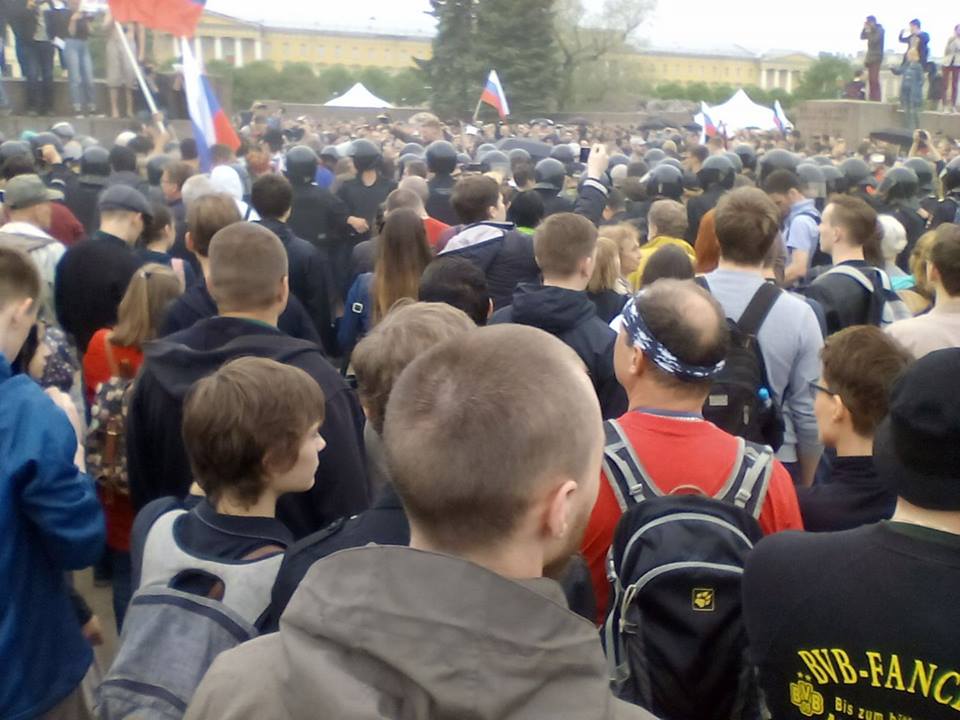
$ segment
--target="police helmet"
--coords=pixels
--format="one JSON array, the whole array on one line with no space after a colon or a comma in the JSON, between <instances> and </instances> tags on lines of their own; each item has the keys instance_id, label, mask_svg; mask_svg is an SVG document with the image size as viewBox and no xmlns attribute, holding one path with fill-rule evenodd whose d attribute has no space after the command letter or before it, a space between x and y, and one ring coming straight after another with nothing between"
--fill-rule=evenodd
<instances>
[{"instance_id":1,"label":"police helmet","mask_svg":"<svg viewBox=\"0 0 960 720\"><path fill-rule=\"evenodd\" d=\"M494 150L485 154L480 162L482 172L488 172L495 169L504 170L509 174L510 166L510 160L506 154L498 150Z\"/></svg>"},{"instance_id":2,"label":"police helmet","mask_svg":"<svg viewBox=\"0 0 960 720\"><path fill-rule=\"evenodd\" d=\"M822 167L834 165L832 158L824 155L817 155L810 158L810 161L817 165Z\"/></svg>"},{"instance_id":3,"label":"police helmet","mask_svg":"<svg viewBox=\"0 0 960 720\"><path fill-rule=\"evenodd\" d=\"M777 170L788 170L792 172L796 172L798 163L797 157L788 151L780 148L776 148L765 153L759 160L759 179L762 181L773 172Z\"/></svg>"},{"instance_id":4,"label":"police helmet","mask_svg":"<svg viewBox=\"0 0 960 720\"><path fill-rule=\"evenodd\" d=\"M534 189L546 189L551 190L558 194L562 191L565 183L566 170L562 162L554 158L546 158L537 163L534 170L536 184Z\"/></svg>"},{"instance_id":5,"label":"police helmet","mask_svg":"<svg viewBox=\"0 0 960 720\"><path fill-rule=\"evenodd\" d=\"M566 166L578 161L578 157L574 155L573 149L569 144L565 144L556 145L551 151L549 157L558 160Z\"/></svg>"},{"instance_id":6,"label":"police helmet","mask_svg":"<svg viewBox=\"0 0 960 720\"><path fill-rule=\"evenodd\" d=\"M364 139L357 139L352 142L350 150L350 155L353 160L354 166L359 174L368 170L376 169L379 162L382 156L380 148L370 140Z\"/></svg>"},{"instance_id":7,"label":"police helmet","mask_svg":"<svg viewBox=\"0 0 960 720\"><path fill-rule=\"evenodd\" d=\"M466 166L472 164L472 159L469 154L460 152L456 156L456 164L462 166Z\"/></svg>"},{"instance_id":8,"label":"police helmet","mask_svg":"<svg viewBox=\"0 0 960 720\"><path fill-rule=\"evenodd\" d=\"M745 143L741 143L734 147L733 152L740 157L743 168L747 170L755 170L757 162L755 148L751 145Z\"/></svg>"},{"instance_id":9,"label":"police helmet","mask_svg":"<svg viewBox=\"0 0 960 720\"><path fill-rule=\"evenodd\" d=\"M960 155L949 162L941 173L940 178L944 193L949 193L956 189L960 188ZM3 146L0 146L1 151Z\"/></svg>"},{"instance_id":10,"label":"police helmet","mask_svg":"<svg viewBox=\"0 0 960 720\"><path fill-rule=\"evenodd\" d=\"M821 167L811 162L804 162L797 166L797 174L803 185L804 194L808 197L819 199L825 198L827 194L826 183L826 179Z\"/></svg>"},{"instance_id":11,"label":"police helmet","mask_svg":"<svg viewBox=\"0 0 960 720\"><path fill-rule=\"evenodd\" d=\"M608 170L621 165L627 166L630 162L629 157L622 153L614 153L609 157Z\"/></svg>"},{"instance_id":12,"label":"police helmet","mask_svg":"<svg viewBox=\"0 0 960 720\"><path fill-rule=\"evenodd\" d=\"M840 170L832 164L820 166L820 170L824 177L826 186L826 191L828 196L834 194L843 192L845 184L844 177Z\"/></svg>"},{"instance_id":13,"label":"police helmet","mask_svg":"<svg viewBox=\"0 0 960 720\"><path fill-rule=\"evenodd\" d=\"M648 167L652 168L662 161L667 157L666 153L660 148L652 148L645 153L643 160L647 163Z\"/></svg>"},{"instance_id":14,"label":"police helmet","mask_svg":"<svg viewBox=\"0 0 960 720\"><path fill-rule=\"evenodd\" d=\"M56 150L58 154L63 155L63 143L60 137L50 131L35 134L29 141L34 149L39 149L51 144Z\"/></svg>"},{"instance_id":15,"label":"police helmet","mask_svg":"<svg viewBox=\"0 0 960 720\"><path fill-rule=\"evenodd\" d=\"M292 185L308 185L314 182L319 163L319 159L313 149L305 145L297 145L287 150L285 162L286 167L285 174Z\"/></svg>"},{"instance_id":16,"label":"police helmet","mask_svg":"<svg viewBox=\"0 0 960 720\"><path fill-rule=\"evenodd\" d=\"M697 177L702 188L707 189L712 185L717 184L726 189L733 188L735 180L736 170L732 162L724 155L710 155L703 163L697 173Z\"/></svg>"},{"instance_id":17,"label":"police helmet","mask_svg":"<svg viewBox=\"0 0 960 720\"><path fill-rule=\"evenodd\" d=\"M883 180L878 189L878 193L885 202L897 200L909 200L915 198L919 189L919 181L916 173L910 167L900 166L891 169L886 173Z\"/></svg>"},{"instance_id":18,"label":"police helmet","mask_svg":"<svg viewBox=\"0 0 960 720\"><path fill-rule=\"evenodd\" d=\"M336 160L340 159L340 153L335 145L330 145L322 147L320 154L320 158L328 158Z\"/></svg>"},{"instance_id":19,"label":"police helmet","mask_svg":"<svg viewBox=\"0 0 960 720\"><path fill-rule=\"evenodd\" d=\"M5 161L13 157L22 156L32 157L32 151L29 143L17 140L8 140L0 144L0 161Z\"/></svg>"},{"instance_id":20,"label":"police helmet","mask_svg":"<svg viewBox=\"0 0 960 720\"><path fill-rule=\"evenodd\" d=\"M412 142L404 144L400 151L400 155L416 155L422 158L424 154L424 147L419 143Z\"/></svg>"},{"instance_id":21,"label":"police helmet","mask_svg":"<svg viewBox=\"0 0 960 720\"><path fill-rule=\"evenodd\" d=\"M933 194L934 190L933 188L934 170L933 166L925 159L918 157L913 157L904 162L903 166L913 170L917 176L919 184L919 194L924 196Z\"/></svg>"},{"instance_id":22,"label":"police helmet","mask_svg":"<svg viewBox=\"0 0 960 720\"><path fill-rule=\"evenodd\" d=\"M74 139L77 133L71 123L64 121L54 124L51 128L51 132L59 137L64 143Z\"/></svg>"},{"instance_id":23,"label":"police helmet","mask_svg":"<svg viewBox=\"0 0 960 720\"><path fill-rule=\"evenodd\" d=\"M151 186L160 186L163 173L166 166L172 162L172 158L167 155L156 155L149 159L146 166L148 181ZM86 151L82 159L86 157Z\"/></svg>"},{"instance_id":24,"label":"police helmet","mask_svg":"<svg viewBox=\"0 0 960 720\"><path fill-rule=\"evenodd\" d=\"M94 145L84 149L80 162L80 174L93 176L106 177L111 174L111 168L109 160L109 151L103 147L98 145Z\"/></svg>"},{"instance_id":25,"label":"police helmet","mask_svg":"<svg viewBox=\"0 0 960 720\"><path fill-rule=\"evenodd\" d=\"M525 162L529 163L531 161L532 157L526 149L522 148L513 148L506 154L512 163Z\"/></svg>"},{"instance_id":26,"label":"police helmet","mask_svg":"<svg viewBox=\"0 0 960 720\"><path fill-rule=\"evenodd\" d=\"M744 167L741 159L739 155L732 151L727 151L722 153L722 156L727 158L730 161L734 168L735 174L740 175L743 171Z\"/></svg>"},{"instance_id":27,"label":"police helmet","mask_svg":"<svg viewBox=\"0 0 960 720\"><path fill-rule=\"evenodd\" d=\"M436 140L426 147L426 158L428 169L435 174L440 174L449 175L454 171L458 163L458 154L455 147L449 142L444 140Z\"/></svg>"},{"instance_id":28,"label":"police helmet","mask_svg":"<svg viewBox=\"0 0 960 720\"><path fill-rule=\"evenodd\" d=\"M866 186L876 186L876 181L872 174L868 165L860 157L854 157L846 159L842 162L839 169L843 176L845 183L845 192Z\"/></svg>"},{"instance_id":29,"label":"police helmet","mask_svg":"<svg viewBox=\"0 0 960 720\"><path fill-rule=\"evenodd\" d=\"M657 164L671 165L676 168L682 172L684 171L684 167L681 161L674 157L666 157Z\"/></svg>"},{"instance_id":30,"label":"police helmet","mask_svg":"<svg viewBox=\"0 0 960 720\"><path fill-rule=\"evenodd\" d=\"M684 179L682 171L668 164L660 164L653 168L647 176L646 183L646 194L649 199L667 198L679 201L683 194L684 188Z\"/></svg>"},{"instance_id":31,"label":"police helmet","mask_svg":"<svg viewBox=\"0 0 960 720\"><path fill-rule=\"evenodd\" d=\"M490 143L481 143L476 149L475 154L479 162L483 157L486 153L497 150L497 148L494 144Z\"/></svg>"}]
</instances>

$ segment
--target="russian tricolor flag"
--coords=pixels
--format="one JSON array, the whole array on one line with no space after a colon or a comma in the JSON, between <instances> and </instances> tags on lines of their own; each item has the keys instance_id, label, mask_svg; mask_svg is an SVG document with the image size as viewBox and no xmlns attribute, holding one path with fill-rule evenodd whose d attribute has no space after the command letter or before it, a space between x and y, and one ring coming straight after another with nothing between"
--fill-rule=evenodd
<instances>
[{"instance_id":1,"label":"russian tricolor flag","mask_svg":"<svg viewBox=\"0 0 960 720\"><path fill-rule=\"evenodd\" d=\"M203 74L200 63L194 56L189 41L185 38L181 38L184 84L189 112L193 126L202 171L207 172L210 168L210 147L215 144L224 144L235 150L240 147L240 140L229 119L220 104L208 80Z\"/></svg>"},{"instance_id":2,"label":"russian tricolor flag","mask_svg":"<svg viewBox=\"0 0 960 720\"><path fill-rule=\"evenodd\" d=\"M785 133L792 129L793 125L786 116L781 104L779 100L776 100L774 106L774 122L781 133Z\"/></svg>"},{"instance_id":3,"label":"russian tricolor flag","mask_svg":"<svg viewBox=\"0 0 960 720\"><path fill-rule=\"evenodd\" d=\"M180 37L192 37L204 9L206 0L109 0L109 5L112 16L120 23L132 22L139 23L150 29L168 33Z\"/></svg>"},{"instance_id":4,"label":"russian tricolor flag","mask_svg":"<svg viewBox=\"0 0 960 720\"><path fill-rule=\"evenodd\" d=\"M705 103L701 101L702 128L701 137L701 144L705 143L707 138L711 138L717 136L719 133L719 129L713 121L709 113L709 108Z\"/></svg>"},{"instance_id":5,"label":"russian tricolor flag","mask_svg":"<svg viewBox=\"0 0 960 720\"><path fill-rule=\"evenodd\" d=\"M505 119L509 114L509 108L505 94L497 73L495 70L491 70L487 79L485 87L481 95L480 101L494 107L498 112L501 119Z\"/></svg>"}]
</instances>

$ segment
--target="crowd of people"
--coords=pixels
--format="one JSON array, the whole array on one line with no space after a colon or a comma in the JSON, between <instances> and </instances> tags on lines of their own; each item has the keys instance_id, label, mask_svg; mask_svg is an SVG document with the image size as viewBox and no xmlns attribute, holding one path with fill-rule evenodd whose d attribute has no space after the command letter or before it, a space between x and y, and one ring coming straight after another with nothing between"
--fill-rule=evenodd
<instances>
[{"instance_id":1,"label":"crowd of people","mask_svg":"<svg viewBox=\"0 0 960 720\"><path fill-rule=\"evenodd\" d=\"M960 703L950 606L960 537L960 402L952 389L960 367L960 154L956 142L917 130L909 154L865 141L851 152L842 139L773 133L703 138L690 130L555 124L547 118L516 126L447 125L425 112L404 123L285 120L257 104L245 115L240 150L215 145L202 162L193 139L176 142L156 124L131 130L103 145L64 124L0 144L4 223L0 228L0 466L3 597L0 627L0 716L13 719L144 718L664 718L948 717ZM71 582L71 572L90 567L112 590L114 618L96 618ZM121 635L115 659L94 680L92 648L111 619Z\"/></svg>"}]
</instances>

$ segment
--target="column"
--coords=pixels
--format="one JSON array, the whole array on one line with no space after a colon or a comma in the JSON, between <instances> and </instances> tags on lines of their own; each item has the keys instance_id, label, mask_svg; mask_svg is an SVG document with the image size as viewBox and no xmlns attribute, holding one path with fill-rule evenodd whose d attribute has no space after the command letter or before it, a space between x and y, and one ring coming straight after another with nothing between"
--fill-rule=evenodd
<instances>
[{"instance_id":1,"label":"column","mask_svg":"<svg viewBox=\"0 0 960 720\"><path fill-rule=\"evenodd\" d=\"M234 65L237 69L243 67L243 58L242 39L238 37L234 39L234 48L235 54L234 61Z\"/></svg>"},{"instance_id":2,"label":"column","mask_svg":"<svg viewBox=\"0 0 960 720\"><path fill-rule=\"evenodd\" d=\"M767 88L767 76L766 69L761 65L760 76L760 85L761 89L766 90Z\"/></svg>"},{"instance_id":3,"label":"column","mask_svg":"<svg viewBox=\"0 0 960 720\"><path fill-rule=\"evenodd\" d=\"M223 54L222 39L219 35L214 37L214 56L216 60L223 60Z\"/></svg>"},{"instance_id":4,"label":"column","mask_svg":"<svg viewBox=\"0 0 960 720\"><path fill-rule=\"evenodd\" d=\"M792 94L792 89L793 71L788 70L786 74L786 91L788 94Z\"/></svg>"},{"instance_id":5,"label":"column","mask_svg":"<svg viewBox=\"0 0 960 720\"><path fill-rule=\"evenodd\" d=\"M254 54L255 60L259 61L263 61L262 42L261 37L257 37L254 42Z\"/></svg>"},{"instance_id":6,"label":"column","mask_svg":"<svg viewBox=\"0 0 960 720\"><path fill-rule=\"evenodd\" d=\"M203 63L203 44L201 36L197 35L194 40L194 54L200 63Z\"/></svg>"},{"instance_id":7,"label":"column","mask_svg":"<svg viewBox=\"0 0 960 720\"><path fill-rule=\"evenodd\" d=\"M182 51L179 39L177 36L172 35L170 36L172 51L172 57L176 59L181 57Z\"/></svg>"}]
</instances>

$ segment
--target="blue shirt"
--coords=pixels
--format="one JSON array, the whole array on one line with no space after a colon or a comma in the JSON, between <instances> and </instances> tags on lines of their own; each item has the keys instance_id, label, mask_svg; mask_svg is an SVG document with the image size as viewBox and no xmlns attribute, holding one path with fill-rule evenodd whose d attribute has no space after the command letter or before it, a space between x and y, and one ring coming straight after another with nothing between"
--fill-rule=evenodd
<instances>
[{"instance_id":1,"label":"blue shirt","mask_svg":"<svg viewBox=\"0 0 960 720\"><path fill-rule=\"evenodd\" d=\"M0 538L0 584L0 704L0 716L6 720L24 720L42 715L60 702L78 686L92 662L92 648L84 638L68 592L64 573L96 563L104 548L105 525L92 480L75 467L76 435L67 417L27 375L12 375L9 363L0 354Z\"/></svg>"},{"instance_id":2,"label":"blue shirt","mask_svg":"<svg viewBox=\"0 0 960 720\"><path fill-rule=\"evenodd\" d=\"M819 225L820 215L815 206L815 201L811 199L805 199L792 206L783 226L783 235L786 246L791 256L796 249L808 254L808 266L819 244Z\"/></svg>"}]
</instances>

